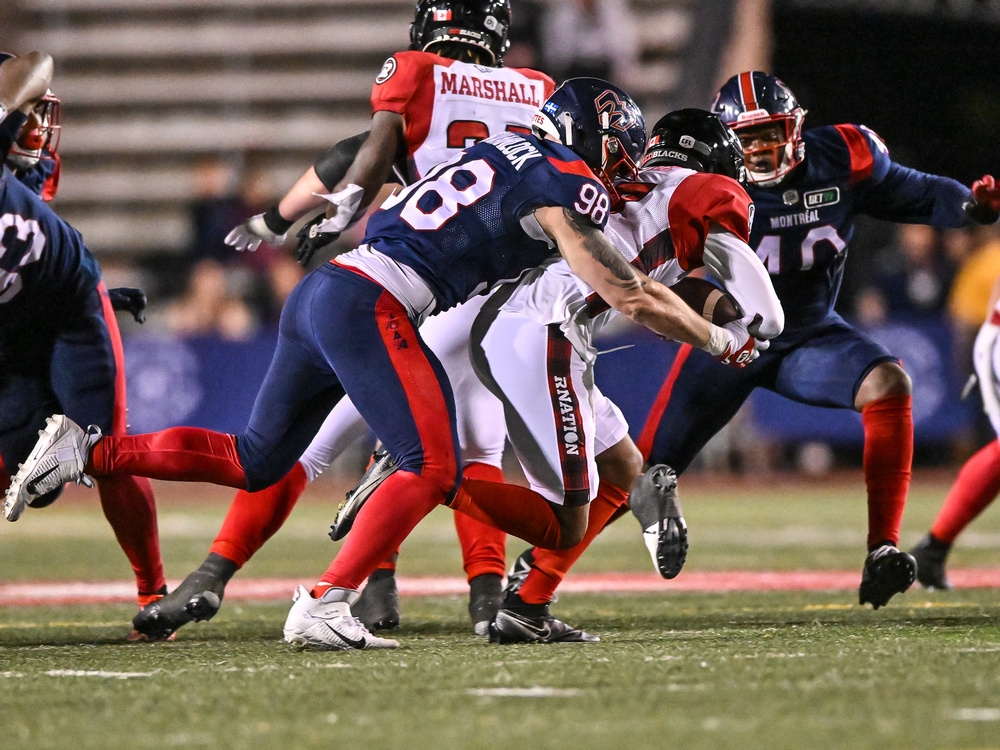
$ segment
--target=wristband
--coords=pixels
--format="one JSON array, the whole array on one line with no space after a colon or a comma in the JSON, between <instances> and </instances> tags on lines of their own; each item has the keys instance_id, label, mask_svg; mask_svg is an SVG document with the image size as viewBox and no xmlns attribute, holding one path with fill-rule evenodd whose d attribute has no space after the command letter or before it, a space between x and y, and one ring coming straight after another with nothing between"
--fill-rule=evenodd
<instances>
[{"instance_id":1,"label":"wristband","mask_svg":"<svg viewBox=\"0 0 1000 750\"><path fill-rule=\"evenodd\" d=\"M283 236L294 223L294 221L287 220L282 217L279 212L278 205L276 204L263 213L263 220L268 229L276 235Z\"/></svg>"},{"instance_id":2,"label":"wristband","mask_svg":"<svg viewBox=\"0 0 1000 750\"><path fill-rule=\"evenodd\" d=\"M711 327L709 340L703 348L704 350L717 357L725 353L729 348L729 338L726 336L723 328L711 323Z\"/></svg>"}]
</instances>

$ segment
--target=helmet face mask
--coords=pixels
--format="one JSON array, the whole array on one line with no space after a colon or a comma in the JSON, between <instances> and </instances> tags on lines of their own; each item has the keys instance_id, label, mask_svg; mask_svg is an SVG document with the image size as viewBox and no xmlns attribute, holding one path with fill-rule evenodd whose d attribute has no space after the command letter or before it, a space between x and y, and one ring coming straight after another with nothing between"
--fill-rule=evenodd
<instances>
[{"instance_id":1,"label":"helmet face mask","mask_svg":"<svg viewBox=\"0 0 1000 750\"><path fill-rule=\"evenodd\" d=\"M637 173L637 165L645 149L646 139L645 123L639 108L627 93L612 84L597 78L576 78L565 81L543 105L533 118L532 129L536 136L554 138L575 152L604 184L611 196L613 209L620 206L620 200L614 182L634 179Z\"/></svg>"},{"instance_id":2,"label":"helmet face mask","mask_svg":"<svg viewBox=\"0 0 1000 750\"><path fill-rule=\"evenodd\" d=\"M641 163L643 167L664 166L680 166L703 172L726 175L746 186L748 180L744 157L744 149L735 132L717 116L705 110L691 108L674 111L661 118L653 127L648 147Z\"/></svg>"},{"instance_id":3,"label":"helmet face mask","mask_svg":"<svg viewBox=\"0 0 1000 750\"><path fill-rule=\"evenodd\" d=\"M759 71L743 72L729 79L718 92L711 109L738 134L744 146L744 151L750 182L766 187L779 184L804 158L804 146L802 130L806 110L801 107L789 88L775 76ZM767 125L775 126L770 132Z\"/></svg>"},{"instance_id":4,"label":"helmet face mask","mask_svg":"<svg viewBox=\"0 0 1000 750\"><path fill-rule=\"evenodd\" d=\"M49 91L36 105L22 127L15 142L11 146L7 161L16 169L25 170L33 168L47 154L52 156L56 154L61 133L60 117L61 111L61 104L59 99Z\"/></svg>"},{"instance_id":5,"label":"helmet face mask","mask_svg":"<svg viewBox=\"0 0 1000 750\"><path fill-rule=\"evenodd\" d=\"M487 65L498 66L509 45L508 36L511 20L511 9L509 0L420 0L417 6L414 20L410 28L410 50L439 52L459 60L451 51L456 47L473 52L478 57L488 56Z\"/></svg>"}]
</instances>

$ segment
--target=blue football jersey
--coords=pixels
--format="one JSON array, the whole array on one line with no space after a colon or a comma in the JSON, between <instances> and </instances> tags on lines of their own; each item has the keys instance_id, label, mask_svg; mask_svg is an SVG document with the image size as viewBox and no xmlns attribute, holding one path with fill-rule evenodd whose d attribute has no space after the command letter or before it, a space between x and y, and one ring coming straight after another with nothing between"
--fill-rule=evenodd
<instances>
[{"instance_id":1,"label":"blue football jersey","mask_svg":"<svg viewBox=\"0 0 1000 750\"><path fill-rule=\"evenodd\" d=\"M437 312L450 308L505 281L517 280L525 271L547 261L557 250L536 225L534 232L522 225L522 218L542 206L562 206L585 215L603 230L610 207L608 192L583 161L563 145L505 131L468 148L453 159L432 169L427 176L386 201L368 220L365 242L385 255L415 270L425 281L437 299Z\"/></svg>"},{"instance_id":2,"label":"blue football jersey","mask_svg":"<svg viewBox=\"0 0 1000 750\"><path fill-rule=\"evenodd\" d=\"M841 285L849 240L853 236L855 215L862 214L889 221L928 224L939 227L958 227L967 222L963 206L972 191L953 179L919 172L894 163L880 137L864 126L846 124L812 129L804 133L806 161L777 186L763 187L750 184L747 189L756 208L749 242L766 266L785 313L785 337L821 322L833 310Z\"/></svg>"},{"instance_id":3,"label":"blue football jersey","mask_svg":"<svg viewBox=\"0 0 1000 750\"><path fill-rule=\"evenodd\" d=\"M0 331L13 331L29 321L42 326L47 318L57 323L80 295L93 290L99 281L100 271L96 260L85 246L79 233L56 215L40 198L16 178L5 166L0 179Z\"/></svg>"}]
</instances>

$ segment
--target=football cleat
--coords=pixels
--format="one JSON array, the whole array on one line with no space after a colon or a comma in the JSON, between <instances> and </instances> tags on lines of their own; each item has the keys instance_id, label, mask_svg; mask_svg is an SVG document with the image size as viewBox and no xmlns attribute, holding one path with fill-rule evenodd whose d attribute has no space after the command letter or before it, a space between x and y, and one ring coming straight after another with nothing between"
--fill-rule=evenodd
<instances>
[{"instance_id":1,"label":"football cleat","mask_svg":"<svg viewBox=\"0 0 1000 750\"><path fill-rule=\"evenodd\" d=\"M313 598L307 589L300 585L296 589L293 599L293 604L283 628L284 641L304 647L325 650L357 650L399 648L398 641L372 635L358 619L351 614L350 601L358 596L356 591L341 588L331 587L318 599Z\"/></svg>"},{"instance_id":2,"label":"football cleat","mask_svg":"<svg viewBox=\"0 0 1000 750\"><path fill-rule=\"evenodd\" d=\"M401 620L398 591L394 571L385 569L379 569L372 573L360 595L351 607L353 615L359 619L369 631L392 630L398 628Z\"/></svg>"},{"instance_id":3,"label":"football cleat","mask_svg":"<svg viewBox=\"0 0 1000 750\"><path fill-rule=\"evenodd\" d=\"M469 581L470 593L469 612L475 634L481 636L489 636L489 626L496 616L504 596L504 591L502 585L502 576L488 573L475 576Z\"/></svg>"},{"instance_id":4,"label":"football cleat","mask_svg":"<svg viewBox=\"0 0 1000 750\"><path fill-rule=\"evenodd\" d=\"M133 619L133 627L135 631L151 639L160 640L172 637L180 627L190 622L205 621L210 620L219 611L225 588L225 582L219 578L199 569L186 577L182 583L172 592L161 598L146 605Z\"/></svg>"},{"instance_id":5,"label":"football cleat","mask_svg":"<svg viewBox=\"0 0 1000 750\"><path fill-rule=\"evenodd\" d=\"M173 633L164 638L148 636L132 627L125 637L126 642L133 643L143 643L163 641L174 641L176 633ZM163 586L160 590L152 594L138 594L137 599L138 606L140 610L153 603L163 598L167 592L167 587Z\"/></svg>"},{"instance_id":6,"label":"football cleat","mask_svg":"<svg viewBox=\"0 0 1000 750\"><path fill-rule=\"evenodd\" d=\"M917 571L917 563L913 556L898 549L890 543L884 543L870 552L866 557L859 592L859 604L871 603L875 611L886 604L895 594L904 592L916 581Z\"/></svg>"},{"instance_id":7,"label":"football cleat","mask_svg":"<svg viewBox=\"0 0 1000 750\"><path fill-rule=\"evenodd\" d=\"M90 487L94 486L93 480L83 472L92 448L102 437L101 429L93 425L84 430L65 415L54 415L46 419L46 427L39 432L39 438L26 461L20 465L5 494L4 515L9 522L17 521L26 507L37 498L41 498L56 490L65 483L72 482Z\"/></svg>"},{"instance_id":8,"label":"football cleat","mask_svg":"<svg viewBox=\"0 0 1000 750\"><path fill-rule=\"evenodd\" d=\"M397 470L394 461L387 451L380 449L373 453L371 464L357 486L347 494L345 499L338 508L336 516L329 535L334 541L339 541L349 532L358 513L362 506L387 477Z\"/></svg>"},{"instance_id":9,"label":"football cleat","mask_svg":"<svg viewBox=\"0 0 1000 750\"><path fill-rule=\"evenodd\" d=\"M494 621L489 624L489 639L491 643L502 644L525 643L577 643L598 642L601 638L573 627L549 614L549 602L543 605L527 604L516 594L508 594L501 606Z\"/></svg>"},{"instance_id":10,"label":"football cleat","mask_svg":"<svg viewBox=\"0 0 1000 750\"><path fill-rule=\"evenodd\" d=\"M938 590L948 590L952 587L946 576L945 563L951 548L951 544L939 540L929 533L909 551L917 563L917 581L927 589Z\"/></svg>"},{"instance_id":11,"label":"football cleat","mask_svg":"<svg viewBox=\"0 0 1000 750\"><path fill-rule=\"evenodd\" d=\"M654 566L663 578L672 579L679 574L685 562L688 549L688 535L686 523L682 515L677 489L678 479L673 469L663 463L652 467L637 480L633 486L628 502L643 531L643 539L651 556Z\"/></svg>"}]
</instances>

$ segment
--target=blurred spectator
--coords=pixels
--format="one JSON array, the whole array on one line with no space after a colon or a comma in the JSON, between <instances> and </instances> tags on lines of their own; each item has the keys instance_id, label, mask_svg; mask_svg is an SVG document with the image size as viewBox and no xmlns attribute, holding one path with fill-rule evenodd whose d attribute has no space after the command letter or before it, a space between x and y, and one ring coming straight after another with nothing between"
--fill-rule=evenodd
<instances>
[{"instance_id":1,"label":"blurred spectator","mask_svg":"<svg viewBox=\"0 0 1000 750\"><path fill-rule=\"evenodd\" d=\"M542 18L541 31L542 69L560 82L568 78L587 76L602 78L627 88L638 54L637 21L626 0L563 0L549 4Z\"/></svg>"},{"instance_id":2,"label":"blurred spectator","mask_svg":"<svg viewBox=\"0 0 1000 750\"><path fill-rule=\"evenodd\" d=\"M938 315L944 310L948 293L954 273L954 266L945 255L942 249L937 229L928 225L916 224L899 224L894 243L876 255L874 286L883 294L889 316Z\"/></svg>"},{"instance_id":3,"label":"blurred spectator","mask_svg":"<svg viewBox=\"0 0 1000 750\"><path fill-rule=\"evenodd\" d=\"M512 21L508 36L510 46L504 57L504 66L511 68L526 68L542 69L542 44L540 28L538 20L544 12L543 4L534 0L520 0L512 10Z\"/></svg>"},{"instance_id":4,"label":"blurred spectator","mask_svg":"<svg viewBox=\"0 0 1000 750\"><path fill-rule=\"evenodd\" d=\"M866 286L856 293L854 301L853 317L857 325L862 329L869 330L885 324L888 317L888 305L884 295L876 286Z\"/></svg>"},{"instance_id":5,"label":"blurred spectator","mask_svg":"<svg viewBox=\"0 0 1000 750\"><path fill-rule=\"evenodd\" d=\"M168 306L167 325L176 332L184 334L202 334L217 333L227 338L244 338L261 324L276 324L285 300L304 272L286 249L263 244L253 253L238 253L223 242L230 229L275 202L276 191L268 171L260 169L239 170L232 160L214 155L202 160L196 167L195 200L191 207L192 242L187 255L187 283L180 297Z\"/></svg>"}]
</instances>

